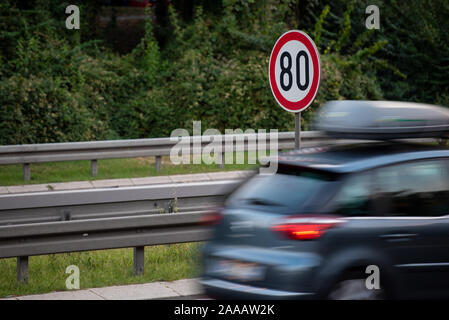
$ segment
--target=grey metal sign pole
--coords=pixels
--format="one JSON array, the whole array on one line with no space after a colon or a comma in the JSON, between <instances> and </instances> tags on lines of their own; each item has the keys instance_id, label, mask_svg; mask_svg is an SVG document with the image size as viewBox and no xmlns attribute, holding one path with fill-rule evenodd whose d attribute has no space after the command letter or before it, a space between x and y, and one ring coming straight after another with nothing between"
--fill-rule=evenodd
<instances>
[{"instance_id":1,"label":"grey metal sign pole","mask_svg":"<svg viewBox=\"0 0 449 320\"><path fill-rule=\"evenodd\" d=\"M301 112L297 112L296 114L295 112L295 150L299 150L301 147Z\"/></svg>"}]
</instances>

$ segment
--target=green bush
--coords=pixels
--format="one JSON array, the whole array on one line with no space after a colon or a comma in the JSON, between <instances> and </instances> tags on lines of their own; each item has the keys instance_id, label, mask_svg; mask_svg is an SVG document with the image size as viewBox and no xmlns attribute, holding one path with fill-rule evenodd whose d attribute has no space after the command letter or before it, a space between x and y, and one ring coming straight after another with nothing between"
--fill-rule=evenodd
<instances>
[{"instance_id":1,"label":"green bush","mask_svg":"<svg viewBox=\"0 0 449 320\"><path fill-rule=\"evenodd\" d=\"M13 76L0 82L0 102L2 106L0 113L1 122L0 131L0 144L6 144L49 142L91 140L104 133L104 124L82 103L83 99L79 94L70 92L57 79L41 78L32 75L27 78L20 76Z\"/></svg>"},{"instance_id":2,"label":"green bush","mask_svg":"<svg viewBox=\"0 0 449 320\"><path fill-rule=\"evenodd\" d=\"M418 101L430 103L441 103L440 96L448 94L449 85L447 56L449 51L449 18L449 2L444 0L411 0L407 1L395 0L325 0L321 1L307 1L304 5L304 18L300 28L313 31L315 21L312 17L319 16L325 6L329 6L330 13L322 25L323 31L320 40L326 48L338 35L338 30L344 19L347 8L351 6L350 21L350 29L347 35L348 41L341 48L342 55L350 55L354 53L354 44L361 42L368 43L383 42L384 44L376 53L367 60L376 64L375 76L386 100ZM380 30L374 30L365 38L361 35L366 34L365 21L366 15L365 10L368 5L378 5L380 12ZM447 101L444 105L448 106Z\"/></svg>"},{"instance_id":3,"label":"green bush","mask_svg":"<svg viewBox=\"0 0 449 320\"><path fill-rule=\"evenodd\" d=\"M67 3L54 0L40 0L25 2L10 0L0 6L0 144L32 143L169 136L174 128L192 129L192 121L201 120L203 129L216 128L220 130L242 128L292 130L294 126L293 115L278 107L270 90L267 73L269 55L276 39L288 29L305 29L315 39L321 55L322 76L319 92L312 106L303 113L302 125L307 130L310 119L324 101L336 99L414 99L446 104L449 96L444 58L447 34L437 27L446 23L438 11L446 12L447 5L438 6L431 0L431 10L424 15L429 27L419 32L417 21L411 24L416 35L423 35L430 40L415 39L415 44L408 41L405 48L401 42L407 19L399 17L397 11L404 9L402 2L386 1L380 4L392 4L393 12L381 11L392 26L399 25L401 31L391 30L392 37L366 30L357 17L364 17L364 1L340 0L326 5L326 1L302 4L292 0L268 0L264 1L224 0L217 6L206 5L195 7L191 15L179 10L180 6L174 1L162 26L153 22L154 12L147 12L144 36L133 52L122 54L113 52L95 31L94 18L99 9L94 0L79 3L87 14L80 30L65 30L64 9ZM428 44L434 52L429 54L419 51ZM420 75L415 77L406 64L413 65ZM402 58L388 56L397 48ZM430 71L435 73L434 81L426 82ZM416 10L410 9L412 18L418 14ZM155 37L159 34L165 40L161 43ZM436 56L436 66L428 63ZM429 72L424 72L424 64L429 65ZM422 62L413 61L418 54Z\"/></svg>"}]
</instances>

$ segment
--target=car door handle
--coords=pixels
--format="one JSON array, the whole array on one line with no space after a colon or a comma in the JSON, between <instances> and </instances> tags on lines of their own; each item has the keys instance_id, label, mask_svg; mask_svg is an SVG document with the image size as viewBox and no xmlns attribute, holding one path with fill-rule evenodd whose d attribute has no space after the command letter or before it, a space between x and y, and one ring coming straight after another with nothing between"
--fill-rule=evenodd
<instances>
[{"instance_id":1,"label":"car door handle","mask_svg":"<svg viewBox=\"0 0 449 320\"><path fill-rule=\"evenodd\" d=\"M389 234L384 234L380 236L382 238L388 240L405 240L418 236L418 234L414 233L391 233Z\"/></svg>"}]
</instances>

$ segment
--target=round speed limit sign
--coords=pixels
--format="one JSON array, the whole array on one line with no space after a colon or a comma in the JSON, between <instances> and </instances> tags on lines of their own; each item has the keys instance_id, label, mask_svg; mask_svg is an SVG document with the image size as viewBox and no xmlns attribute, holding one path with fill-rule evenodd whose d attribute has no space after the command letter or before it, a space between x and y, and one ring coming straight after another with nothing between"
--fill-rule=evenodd
<instances>
[{"instance_id":1,"label":"round speed limit sign","mask_svg":"<svg viewBox=\"0 0 449 320\"><path fill-rule=\"evenodd\" d=\"M313 102L318 90L320 79L320 61L318 51L313 41L306 33L296 30L292 30L283 34L277 41L272 51L269 62L269 80L272 92L276 100L281 107L290 112L299 112L303 111Z\"/></svg>"}]
</instances>

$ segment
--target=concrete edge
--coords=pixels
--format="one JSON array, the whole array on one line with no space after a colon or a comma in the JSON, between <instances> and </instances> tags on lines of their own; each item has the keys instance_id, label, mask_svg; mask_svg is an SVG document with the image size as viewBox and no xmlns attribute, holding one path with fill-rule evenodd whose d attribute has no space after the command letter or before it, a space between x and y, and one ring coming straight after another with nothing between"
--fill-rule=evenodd
<instances>
[{"instance_id":1,"label":"concrete edge","mask_svg":"<svg viewBox=\"0 0 449 320\"><path fill-rule=\"evenodd\" d=\"M156 176L133 178L112 179L84 181L77 181L52 183L6 186L0 186L0 194L13 194L43 192L69 190L83 190L103 188L113 188L131 186L138 186L171 183L181 183L207 181L225 180L234 179L241 179L249 176L251 171L250 169L245 171L223 171L204 173L161 176Z\"/></svg>"},{"instance_id":2,"label":"concrete edge","mask_svg":"<svg viewBox=\"0 0 449 320\"><path fill-rule=\"evenodd\" d=\"M181 299L187 296L197 296L202 294L202 290L197 278L183 279L172 281L153 282L140 284L121 285L105 287L76 290L59 291L42 294L38 294L0 298L0 300L89 300L138 300L161 299Z\"/></svg>"}]
</instances>

